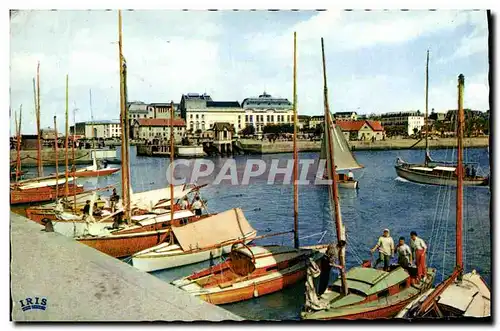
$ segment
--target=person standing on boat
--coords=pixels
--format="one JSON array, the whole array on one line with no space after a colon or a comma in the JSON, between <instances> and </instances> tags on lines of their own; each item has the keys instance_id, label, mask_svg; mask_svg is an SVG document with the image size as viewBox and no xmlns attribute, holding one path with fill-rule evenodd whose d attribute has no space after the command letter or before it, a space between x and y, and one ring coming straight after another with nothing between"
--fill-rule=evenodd
<instances>
[{"instance_id":1,"label":"person standing on boat","mask_svg":"<svg viewBox=\"0 0 500 331\"><path fill-rule=\"evenodd\" d=\"M90 215L90 200L86 200L86 203L83 209L83 220L87 221L87 220Z\"/></svg>"},{"instance_id":2,"label":"person standing on boat","mask_svg":"<svg viewBox=\"0 0 500 331\"><path fill-rule=\"evenodd\" d=\"M427 246L423 239L418 237L416 232L412 231L410 234L411 240L410 245L414 253L413 255L415 258L415 263L417 267L417 275L420 280L425 280L426 274L426 254Z\"/></svg>"},{"instance_id":3,"label":"person standing on boat","mask_svg":"<svg viewBox=\"0 0 500 331\"><path fill-rule=\"evenodd\" d=\"M119 197L116 192L116 188L113 188L112 195L110 197L111 212L115 212L115 206L117 203L119 199Z\"/></svg>"},{"instance_id":4,"label":"person standing on boat","mask_svg":"<svg viewBox=\"0 0 500 331\"><path fill-rule=\"evenodd\" d=\"M471 170L471 175L474 179L475 178L477 174L476 167L475 169L474 165L472 165Z\"/></svg>"},{"instance_id":5,"label":"person standing on boat","mask_svg":"<svg viewBox=\"0 0 500 331\"><path fill-rule=\"evenodd\" d=\"M354 175L352 171L350 169L347 175L349 181L353 181L354 179Z\"/></svg>"},{"instance_id":6,"label":"person standing on boat","mask_svg":"<svg viewBox=\"0 0 500 331\"><path fill-rule=\"evenodd\" d=\"M321 271L319 283L318 288L318 295L320 296L326 291L330 279L330 275L332 267L340 270L342 267L339 262L339 251L345 244L344 240L339 242L341 243L336 244L332 242L328 246L326 251L320 261L320 267Z\"/></svg>"},{"instance_id":7,"label":"person standing on boat","mask_svg":"<svg viewBox=\"0 0 500 331\"><path fill-rule=\"evenodd\" d=\"M186 198L185 196L181 203L181 208L182 210L186 210L189 209L189 204L187 196Z\"/></svg>"},{"instance_id":8,"label":"person standing on boat","mask_svg":"<svg viewBox=\"0 0 500 331\"><path fill-rule=\"evenodd\" d=\"M376 268L380 262L384 263L383 271L389 271L390 260L395 250L394 247L394 242L391 236L390 238L390 233L389 229L384 229L383 234L379 239L377 243L371 250L372 254L377 248L379 251L379 257L375 263L374 268Z\"/></svg>"},{"instance_id":9,"label":"person standing on boat","mask_svg":"<svg viewBox=\"0 0 500 331\"><path fill-rule=\"evenodd\" d=\"M398 246L397 245L396 250L398 254L398 264L405 269L407 269L410 264L412 260L412 255L410 247L405 243L405 238L400 236Z\"/></svg>"},{"instance_id":10,"label":"person standing on boat","mask_svg":"<svg viewBox=\"0 0 500 331\"><path fill-rule=\"evenodd\" d=\"M203 206L199 196L197 196L196 195L195 200L192 205L191 208L194 212L196 216L201 216L202 214L202 206Z\"/></svg>"}]
</instances>

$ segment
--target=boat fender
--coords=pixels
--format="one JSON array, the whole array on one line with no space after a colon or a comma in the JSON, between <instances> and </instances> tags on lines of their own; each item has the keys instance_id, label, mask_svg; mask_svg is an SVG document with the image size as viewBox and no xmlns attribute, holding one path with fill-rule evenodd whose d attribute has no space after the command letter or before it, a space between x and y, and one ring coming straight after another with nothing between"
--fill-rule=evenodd
<instances>
[{"instance_id":1,"label":"boat fender","mask_svg":"<svg viewBox=\"0 0 500 331\"><path fill-rule=\"evenodd\" d=\"M255 298L259 296L258 289L257 291L256 285L254 282L254 289L253 294Z\"/></svg>"}]
</instances>

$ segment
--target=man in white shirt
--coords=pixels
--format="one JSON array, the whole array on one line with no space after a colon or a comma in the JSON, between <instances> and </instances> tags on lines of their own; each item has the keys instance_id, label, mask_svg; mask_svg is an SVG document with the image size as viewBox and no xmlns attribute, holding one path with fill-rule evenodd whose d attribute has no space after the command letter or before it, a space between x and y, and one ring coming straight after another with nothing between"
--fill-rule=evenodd
<instances>
[{"instance_id":1,"label":"man in white shirt","mask_svg":"<svg viewBox=\"0 0 500 331\"><path fill-rule=\"evenodd\" d=\"M192 205L191 208L194 212L196 216L201 216L202 214L202 207L203 205L201 201L200 200L199 196L197 196L196 195L195 200Z\"/></svg>"},{"instance_id":2,"label":"man in white shirt","mask_svg":"<svg viewBox=\"0 0 500 331\"><path fill-rule=\"evenodd\" d=\"M181 209L183 210L187 210L189 206L188 199L189 198L185 197L184 198L181 203Z\"/></svg>"},{"instance_id":3,"label":"man in white shirt","mask_svg":"<svg viewBox=\"0 0 500 331\"><path fill-rule=\"evenodd\" d=\"M354 180L354 175L352 171L350 169L347 175L348 179L349 180L351 181Z\"/></svg>"},{"instance_id":4,"label":"man in white shirt","mask_svg":"<svg viewBox=\"0 0 500 331\"><path fill-rule=\"evenodd\" d=\"M404 268L407 269L409 265L412 260L412 255L410 247L405 243L405 239L404 237L400 237L399 239L399 243L396 249L396 250L398 254L398 264Z\"/></svg>"},{"instance_id":5,"label":"man in white shirt","mask_svg":"<svg viewBox=\"0 0 500 331\"><path fill-rule=\"evenodd\" d=\"M423 239L419 238L416 232L412 231L410 234L411 239L410 246L414 253L415 261L417 268L417 275L420 280L425 280L426 274L426 256L427 246Z\"/></svg>"},{"instance_id":6,"label":"man in white shirt","mask_svg":"<svg viewBox=\"0 0 500 331\"><path fill-rule=\"evenodd\" d=\"M379 251L379 257L375 263L375 269L380 262L384 262L384 266L383 271L389 271L390 258L392 257L395 250L394 247L394 242L392 238L388 229L384 229L383 234L379 239L377 243L371 250L372 254L377 248Z\"/></svg>"}]
</instances>

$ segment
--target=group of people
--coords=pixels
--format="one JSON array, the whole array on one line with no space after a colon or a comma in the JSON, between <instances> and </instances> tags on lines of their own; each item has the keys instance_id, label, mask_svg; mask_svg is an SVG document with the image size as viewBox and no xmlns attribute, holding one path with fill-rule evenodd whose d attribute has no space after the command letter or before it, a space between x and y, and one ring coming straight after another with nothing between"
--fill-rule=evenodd
<instances>
[{"instance_id":1,"label":"group of people","mask_svg":"<svg viewBox=\"0 0 500 331\"><path fill-rule=\"evenodd\" d=\"M377 244L371 249L371 252L379 251L379 256L375 263L375 269L383 261L385 271L389 271L390 261L394 254L397 254L398 262L400 266L406 269L413 265L413 261L417 269L417 278L420 280L425 280L426 274L426 256L427 246L424 240L418 236L416 232L412 231L410 234L410 246L406 245L404 237L400 237L397 247L394 245L394 241L390 234L389 229L384 229L383 234L378 240Z\"/></svg>"},{"instance_id":2,"label":"group of people","mask_svg":"<svg viewBox=\"0 0 500 331\"><path fill-rule=\"evenodd\" d=\"M473 164L470 166L468 165L465 166L465 171L466 177L470 177L475 178L477 174L477 171Z\"/></svg>"},{"instance_id":3,"label":"group of people","mask_svg":"<svg viewBox=\"0 0 500 331\"><path fill-rule=\"evenodd\" d=\"M191 205L190 207L187 195L182 201L181 204L181 209L184 210L192 210L195 214L197 216L201 216L202 214L202 210L203 204L199 196L197 195L196 194L194 201Z\"/></svg>"}]
</instances>

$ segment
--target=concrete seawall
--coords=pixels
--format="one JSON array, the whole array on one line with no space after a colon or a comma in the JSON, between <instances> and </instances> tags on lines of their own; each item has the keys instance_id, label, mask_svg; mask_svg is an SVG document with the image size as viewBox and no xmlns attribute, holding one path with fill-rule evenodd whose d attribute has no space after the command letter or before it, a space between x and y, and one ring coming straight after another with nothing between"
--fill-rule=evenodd
<instances>
[{"instance_id":1,"label":"concrete seawall","mask_svg":"<svg viewBox=\"0 0 500 331\"><path fill-rule=\"evenodd\" d=\"M424 140L420 141L416 146L411 147L419 141L415 139L388 139L384 141L377 141L373 142L367 141L348 141L352 150L384 150L419 149L425 149L425 144ZM242 139L240 142L245 151L251 154L262 154L285 153L289 153L293 152L293 145L292 141L277 141L273 143L265 141L252 140ZM456 138L442 138L438 139L429 140L429 149L456 148L457 142ZM483 148L489 146L489 137L477 137L475 138L464 138L464 146L470 148ZM298 140L298 150L302 152L315 152L320 151L321 145L321 141L308 141Z\"/></svg>"},{"instance_id":2,"label":"concrete seawall","mask_svg":"<svg viewBox=\"0 0 500 331\"><path fill-rule=\"evenodd\" d=\"M243 319L219 307L204 302L149 274L142 272L123 262L59 234L41 231L43 227L19 215L11 213L11 292L12 306L11 319L16 322L39 321L117 321L216 321L231 320L238 321ZM28 305L27 298L31 298L33 305L37 301L42 304L42 298L46 299L45 310L32 309L23 311L22 307Z\"/></svg>"},{"instance_id":3,"label":"concrete seawall","mask_svg":"<svg viewBox=\"0 0 500 331\"><path fill-rule=\"evenodd\" d=\"M20 154L22 166L26 166L29 167L37 165L37 150L22 150ZM92 164L92 149L75 149L75 164ZM56 154L54 150L50 149L44 149L41 156L43 165L55 165ZM110 150L96 150L96 159L107 158L116 158L116 150L112 149ZM65 150L61 148L58 152L58 163L60 167L65 165ZM10 150L10 161L15 163L17 156L17 152L14 150ZM69 163L71 168L72 160L71 149L69 152Z\"/></svg>"}]
</instances>

